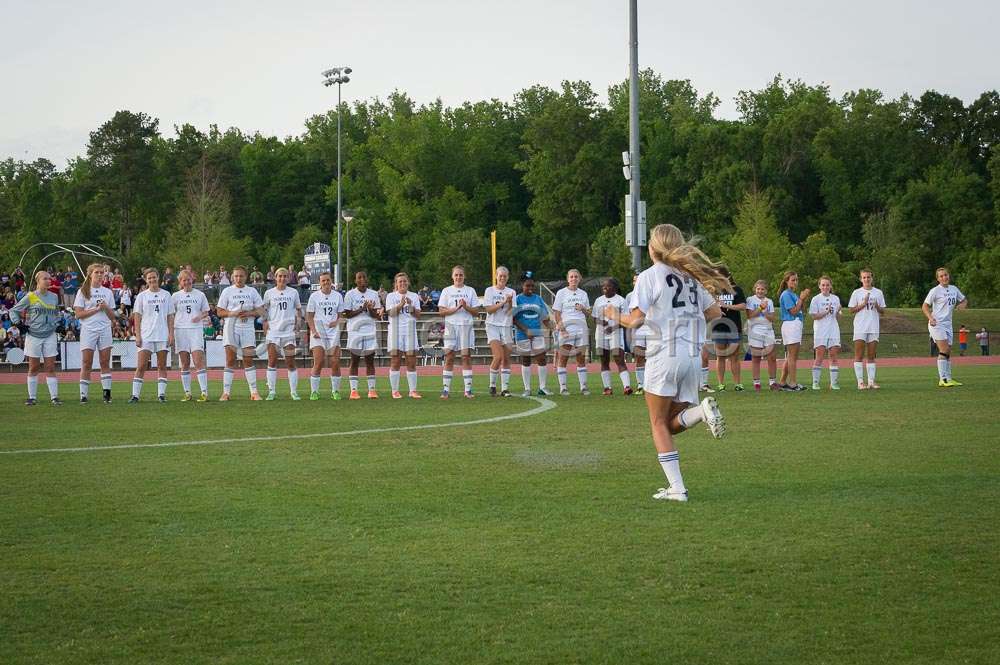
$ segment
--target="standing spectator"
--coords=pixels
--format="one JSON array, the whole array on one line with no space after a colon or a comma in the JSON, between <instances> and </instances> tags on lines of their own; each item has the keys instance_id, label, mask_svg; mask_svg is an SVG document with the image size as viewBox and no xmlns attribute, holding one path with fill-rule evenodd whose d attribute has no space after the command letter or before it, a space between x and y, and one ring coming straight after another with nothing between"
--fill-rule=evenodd
<instances>
[{"instance_id":1,"label":"standing spectator","mask_svg":"<svg viewBox=\"0 0 1000 665\"><path fill-rule=\"evenodd\" d=\"M50 278L50 285L48 289L50 293L55 294L58 303L62 301L62 281L58 273L53 270L48 271Z\"/></svg>"},{"instance_id":2,"label":"standing spectator","mask_svg":"<svg viewBox=\"0 0 1000 665\"><path fill-rule=\"evenodd\" d=\"M968 346L968 333L969 331L964 324L960 326L958 333L960 352L960 356L965 356Z\"/></svg>"},{"instance_id":3,"label":"standing spectator","mask_svg":"<svg viewBox=\"0 0 1000 665\"><path fill-rule=\"evenodd\" d=\"M161 283L162 286L167 292L172 294L176 288L177 282L176 275L171 271L173 270L169 267L165 267Z\"/></svg>"},{"instance_id":4,"label":"standing spectator","mask_svg":"<svg viewBox=\"0 0 1000 665\"><path fill-rule=\"evenodd\" d=\"M7 311L13 307L20 298L15 298L15 294L9 287L3 291L2 305Z\"/></svg>"},{"instance_id":5,"label":"standing spectator","mask_svg":"<svg viewBox=\"0 0 1000 665\"><path fill-rule=\"evenodd\" d=\"M212 286L214 282L213 278L213 274L210 270L206 270L203 277L203 284L206 286Z\"/></svg>"},{"instance_id":6,"label":"standing spectator","mask_svg":"<svg viewBox=\"0 0 1000 665\"><path fill-rule=\"evenodd\" d=\"M300 287L306 287L310 286L311 282L310 275L304 265L301 270L297 274L297 282Z\"/></svg>"},{"instance_id":7,"label":"standing spectator","mask_svg":"<svg viewBox=\"0 0 1000 665\"><path fill-rule=\"evenodd\" d=\"M266 284L272 284L276 283L275 272L276 269L274 265L271 265L266 275Z\"/></svg>"},{"instance_id":8,"label":"standing spectator","mask_svg":"<svg viewBox=\"0 0 1000 665\"><path fill-rule=\"evenodd\" d=\"M124 285L124 280L120 268L116 268L111 280L111 288L117 299L120 298L120 293Z\"/></svg>"},{"instance_id":9,"label":"standing spectator","mask_svg":"<svg viewBox=\"0 0 1000 665\"><path fill-rule=\"evenodd\" d=\"M19 265L14 271L12 278L14 288L15 292L23 290L26 283L26 278L22 268Z\"/></svg>"},{"instance_id":10,"label":"standing spectator","mask_svg":"<svg viewBox=\"0 0 1000 665\"><path fill-rule=\"evenodd\" d=\"M230 285L231 283L229 275L224 266L220 265L218 271L217 284L224 287Z\"/></svg>"},{"instance_id":11,"label":"standing spectator","mask_svg":"<svg viewBox=\"0 0 1000 665\"><path fill-rule=\"evenodd\" d=\"M251 284L257 286L264 284L264 277L257 267L258 266L253 266L252 271L250 275Z\"/></svg>"},{"instance_id":12,"label":"standing spectator","mask_svg":"<svg viewBox=\"0 0 1000 665\"><path fill-rule=\"evenodd\" d=\"M78 272L70 265L64 274L63 285L63 305L67 307L71 307L77 291L79 287L79 281L80 277Z\"/></svg>"},{"instance_id":13,"label":"standing spectator","mask_svg":"<svg viewBox=\"0 0 1000 665\"><path fill-rule=\"evenodd\" d=\"M11 278L9 273L5 271L0 274L0 290L7 288L10 284Z\"/></svg>"},{"instance_id":14,"label":"standing spectator","mask_svg":"<svg viewBox=\"0 0 1000 665\"><path fill-rule=\"evenodd\" d=\"M981 348L981 356L989 356L989 333L985 327L982 327L980 331L976 334L976 338Z\"/></svg>"}]
</instances>

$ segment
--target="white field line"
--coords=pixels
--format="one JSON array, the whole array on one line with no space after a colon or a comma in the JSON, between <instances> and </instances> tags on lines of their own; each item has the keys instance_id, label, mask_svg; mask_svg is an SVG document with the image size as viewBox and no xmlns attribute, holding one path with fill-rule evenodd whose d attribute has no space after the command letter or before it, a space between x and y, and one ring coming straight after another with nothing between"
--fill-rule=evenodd
<instances>
[{"instance_id":1,"label":"white field line","mask_svg":"<svg viewBox=\"0 0 1000 665\"><path fill-rule=\"evenodd\" d=\"M200 446L243 443L255 443L348 436L392 432L402 432L451 427L469 426L493 423L529 417L551 410L557 406L555 402L537 397L527 397L532 401L537 402L538 406L524 412L467 421L440 423L331 432L248 437L207 440L182 441L140 444L125 444L68 448L48 448L13 450L0 450L0 455L12 455L46 453L68 453L150 448L159 448L189 446Z\"/></svg>"}]
</instances>

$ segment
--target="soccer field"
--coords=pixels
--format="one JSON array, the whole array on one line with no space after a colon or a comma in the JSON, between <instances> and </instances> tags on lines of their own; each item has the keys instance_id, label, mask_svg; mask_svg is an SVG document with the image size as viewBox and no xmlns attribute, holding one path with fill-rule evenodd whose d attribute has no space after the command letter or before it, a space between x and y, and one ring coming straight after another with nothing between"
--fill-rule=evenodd
<instances>
[{"instance_id":1,"label":"soccer field","mask_svg":"<svg viewBox=\"0 0 1000 665\"><path fill-rule=\"evenodd\" d=\"M642 398L552 397L547 412L538 400L486 398L484 377L477 377L478 399L436 400L437 380L421 377L424 401L297 402L250 403L240 380L232 403L156 403L149 383L143 404L127 405L129 384L118 381L114 404L22 407L23 386L0 386L7 424L0 461L0 663L313 663L1000 663L1000 473L997 366L955 366L962 388L937 389L935 368L879 368L880 392L857 392L846 361L841 392L720 394L731 434L717 442L701 427L678 438L690 503L655 502L650 496L665 483L652 446ZM8 454L31 449L196 442L200 445ZM475 424L336 436L321 434L463 422ZM534 415L483 423L534 409ZM63 384L64 397L72 398L76 386Z\"/></svg>"}]
</instances>

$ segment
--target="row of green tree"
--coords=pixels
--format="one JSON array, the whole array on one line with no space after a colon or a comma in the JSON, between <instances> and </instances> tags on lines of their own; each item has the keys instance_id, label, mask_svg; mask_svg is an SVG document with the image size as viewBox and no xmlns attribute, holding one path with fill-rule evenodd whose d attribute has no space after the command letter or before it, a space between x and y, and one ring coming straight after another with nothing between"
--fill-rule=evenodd
<instances>
[{"instance_id":1,"label":"row of green tree","mask_svg":"<svg viewBox=\"0 0 1000 665\"><path fill-rule=\"evenodd\" d=\"M743 285L796 268L809 280L827 272L843 290L852 286L857 268L870 265L892 304L914 305L933 281L933 268L946 263L976 305L1000 305L1000 95L989 91L970 104L937 92L891 100L874 90L860 90L835 99L828 88L777 78L763 89L738 94L739 120L717 119L718 98L699 94L689 81L667 80L648 70L641 77L642 186L650 223L671 222L700 237L707 252L728 262ZM499 258L517 273L526 268L555 279L572 267L628 279L630 258L624 247L622 153L627 146L627 87L613 85L604 104L589 83L524 89L509 103L493 100L446 107L440 102L420 106L402 92L343 106L343 199L357 214L350 226L352 265L365 268L379 281L405 269L421 283L443 284L454 262L466 265L475 286L489 282L489 232L497 230ZM303 248L313 241L333 242L336 217L336 109L307 119L302 135L283 139L212 126L206 133L186 123L165 136L154 117L122 110L91 134L86 153L60 169L47 160L0 162L0 264L12 267L23 248L37 241L99 242L122 258L127 267L187 263L200 267L247 262L262 265L300 263Z\"/></svg>"}]
</instances>

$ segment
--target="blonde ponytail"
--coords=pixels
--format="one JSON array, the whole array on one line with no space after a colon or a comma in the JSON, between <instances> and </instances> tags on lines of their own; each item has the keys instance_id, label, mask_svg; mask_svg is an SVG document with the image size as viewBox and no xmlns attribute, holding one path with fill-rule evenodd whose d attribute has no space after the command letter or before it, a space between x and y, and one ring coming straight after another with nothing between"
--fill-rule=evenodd
<instances>
[{"instance_id":1,"label":"blonde ponytail","mask_svg":"<svg viewBox=\"0 0 1000 665\"><path fill-rule=\"evenodd\" d=\"M713 261L691 242L685 240L681 231L673 224L660 224L653 228L650 234L649 251L651 258L689 274L714 295L732 291L730 281L721 270L721 264Z\"/></svg>"}]
</instances>

